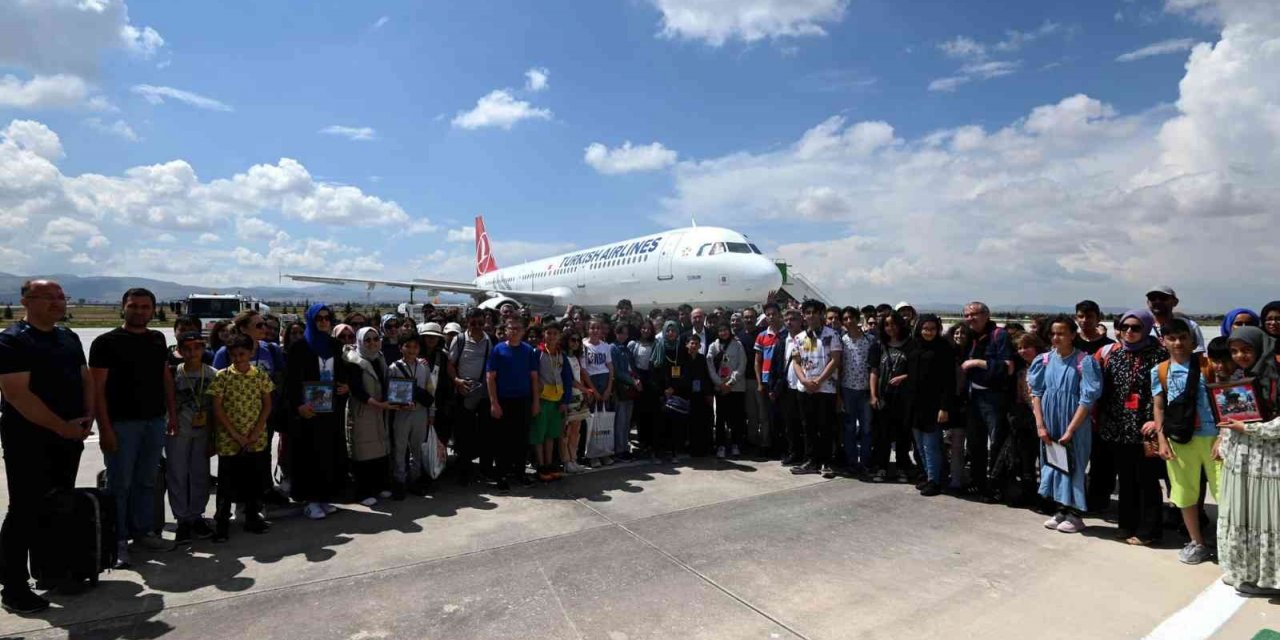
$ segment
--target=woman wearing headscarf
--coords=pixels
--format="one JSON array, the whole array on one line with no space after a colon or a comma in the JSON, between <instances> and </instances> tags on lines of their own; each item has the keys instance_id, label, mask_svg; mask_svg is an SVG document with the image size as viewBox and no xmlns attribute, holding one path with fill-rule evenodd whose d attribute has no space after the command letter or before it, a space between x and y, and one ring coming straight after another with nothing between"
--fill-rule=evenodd
<instances>
[{"instance_id":1,"label":"woman wearing headscarf","mask_svg":"<svg viewBox=\"0 0 1280 640\"><path fill-rule=\"evenodd\" d=\"M1268 421L1247 424L1235 421L1223 423L1220 453L1223 460L1217 534L1219 564L1224 572L1224 581L1246 595L1280 595L1280 418L1276 417L1280 373L1273 355L1275 342L1259 328L1246 326L1235 329L1230 335L1229 343L1233 361L1253 379L1261 413Z\"/></svg>"},{"instance_id":2,"label":"woman wearing headscarf","mask_svg":"<svg viewBox=\"0 0 1280 640\"><path fill-rule=\"evenodd\" d=\"M935 496L941 493L943 478L942 430L950 423L956 388L956 370L952 344L942 334L942 322L938 316L926 313L917 320L912 348L907 356L904 395L906 411L905 422L912 431L925 473L925 477L917 486L922 496Z\"/></svg>"},{"instance_id":3,"label":"woman wearing headscarf","mask_svg":"<svg viewBox=\"0 0 1280 640\"><path fill-rule=\"evenodd\" d=\"M1156 437L1150 379L1152 370L1170 355L1150 333L1156 319L1145 309L1134 309L1123 314L1116 324L1120 346L1097 358L1102 368L1103 388L1098 434L1101 453L1118 473L1118 514L1120 539L1134 545L1149 545L1161 539L1163 498L1159 482L1166 468L1155 444Z\"/></svg>"},{"instance_id":4,"label":"woman wearing headscarf","mask_svg":"<svg viewBox=\"0 0 1280 640\"><path fill-rule=\"evenodd\" d=\"M1264 333L1272 340L1280 341L1280 301L1273 301L1266 304L1262 309L1260 316L1260 326ZM1275 361L1280 365L1280 350L1275 353Z\"/></svg>"},{"instance_id":5,"label":"woman wearing headscarf","mask_svg":"<svg viewBox=\"0 0 1280 640\"><path fill-rule=\"evenodd\" d=\"M1230 336L1235 328L1245 326L1260 327L1260 318L1258 314L1247 308L1237 308L1231 310L1226 314L1220 327L1220 334L1224 336Z\"/></svg>"},{"instance_id":6,"label":"woman wearing headscarf","mask_svg":"<svg viewBox=\"0 0 1280 640\"><path fill-rule=\"evenodd\" d=\"M344 346L343 359L349 368L350 399L347 406L346 423L357 495L364 506L373 506L381 498L392 497L388 489L389 481L391 444L386 422L386 413L397 408L385 401L387 366L382 354L381 337L376 328L366 327L357 331L355 344Z\"/></svg>"},{"instance_id":7,"label":"woman wearing headscarf","mask_svg":"<svg viewBox=\"0 0 1280 640\"><path fill-rule=\"evenodd\" d=\"M331 503L339 498L345 485L347 466L344 417L349 392L345 367L341 366L341 343L329 333L334 320L332 309L322 303L315 303L305 313L306 325L303 337L288 347L286 362L285 382L286 406L289 413L289 451L292 472L291 497L298 502L305 503L304 514L311 519L321 519L335 510ZM323 396L308 397L308 389L313 393L329 386L333 387L325 408Z\"/></svg>"},{"instance_id":8,"label":"woman wearing headscarf","mask_svg":"<svg viewBox=\"0 0 1280 640\"><path fill-rule=\"evenodd\" d=\"M427 322L418 338L422 345L421 358L436 381L430 423L440 441L447 443L452 434L451 412L453 401L454 383L448 376L448 351L445 343L446 338L439 324L435 322Z\"/></svg>"}]
</instances>

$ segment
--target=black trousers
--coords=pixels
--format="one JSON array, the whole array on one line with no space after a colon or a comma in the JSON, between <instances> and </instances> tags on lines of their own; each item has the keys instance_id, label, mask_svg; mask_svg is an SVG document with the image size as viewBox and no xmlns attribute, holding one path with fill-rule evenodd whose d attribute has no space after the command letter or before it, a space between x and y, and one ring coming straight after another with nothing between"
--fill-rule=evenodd
<instances>
[{"instance_id":1,"label":"black trousers","mask_svg":"<svg viewBox=\"0 0 1280 640\"><path fill-rule=\"evenodd\" d=\"M498 476L518 476L523 474L529 448L529 433L532 416L532 397L523 397L519 398L498 398L502 413L502 417L496 421L492 441L495 444Z\"/></svg>"},{"instance_id":2,"label":"black trousers","mask_svg":"<svg viewBox=\"0 0 1280 640\"><path fill-rule=\"evenodd\" d=\"M270 481L264 478L261 473L263 462L271 460L270 451L252 453L242 453L230 456L218 456L218 485L216 493L216 501L215 520L223 522L230 520L235 502L244 505L246 519L260 518L262 510L262 496Z\"/></svg>"},{"instance_id":3,"label":"black trousers","mask_svg":"<svg viewBox=\"0 0 1280 640\"><path fill-rule=\"evenodd\" d=\"M834 438L837 428L836 394L827 393L807 393L797 393L804 431L804 451L806 459L815 464L828 463L833 455Z\"/></svg>"},{"instance_id":4,"label":"black trousers","mask_svg":"<svg viewBox=\"0 0 1280 640\"><path fill-rule=\"evenodd\" d=\"M1109 508L1112 495L1117 487L1117 470L1114 458L1115 454L1114 448L1100 438L1095 436L1094 445L1091 450L1087 480L1086 495L1086 502L1091 512L1104 512Z\"/></svg>"},{"instance_id":5,"label":"black trousers","mask_svg":"<svg viewBox=\"0 0 1280 640\"><path fill-rule=\"evenodd\" d=\"M716 416L715 421L716 445L727 447L733 445L741 446L744 442L745 432L745 404L746 400L744 392L731 392L727 394L717 395L715 403Z\"/></svg>"},{"instance_id":6,"label":"black trousers","mask_svg":"<svg viewBox=\"0 0 1280 640\"><path fill-rule=\"evenodd\" d=\"M1120 529L1144 540L1159 540L1162 536L1163 495L1159 483L1167 466L1162 459L1145 457L1142 444L1127 444L1106 442L1105 446L1110 448L1119 478L1119 490L1118 519Z\"/></svg>"},{"instance_id":7,"label":"black trousers","mask_svg":"<svg viewBox=\"0 0 1280 640\"><path fill-rule=\"evenodd\" d=\"M803 416L799 401L800 393L790 388L785 388L779 392L778 403L787 445L785 455L795 457L799 457L805 455L805 433Z\"/></svg>"},{"instance_id":8,"label":"black trousers","mask_svg":"<svg viewBox=\"0 0 1280 640\"><path fill-rule=\"evenodd\" d=\"M491 437L491 425L490 406L487 398L480 401L475 410L467 410L463 397L459 396L453 410L454 424L453 435L457 461L463 472L469 472L473 461L479 457L479 468L482 473L490 471L493 465L492 446L487 442Z\"/></svg>"},{"instance_id":9,"label":"black trousers","mask_svg":"<svg viewBox=\"0 0 1280 640\"><path fill-rule=\"evenodd\" d=\"M82 442L65 440L41 428L28 425L6 426L3 440L9 507L0 530L0 583L6 589L26 590L29 581L28 560L33 542L46 533L38 530L38 515L45 498L52 490L73 488L83 447Z\"/></svg>"},{"instance_id":10,"label":"black trousers","mask_svg":"<svg viewBox=\"0 0 1280 640\"><path fill-rule=\"evenodd\" d=\"M889 470L891 449L895 454L896 469L904 473L912 468L910 453L913 447L913 434L906 422L906 399L900 395L887 395L881 398L885 406L874 412L872 430L872 467L877 470Z\"/></svg>"}]
</instances>

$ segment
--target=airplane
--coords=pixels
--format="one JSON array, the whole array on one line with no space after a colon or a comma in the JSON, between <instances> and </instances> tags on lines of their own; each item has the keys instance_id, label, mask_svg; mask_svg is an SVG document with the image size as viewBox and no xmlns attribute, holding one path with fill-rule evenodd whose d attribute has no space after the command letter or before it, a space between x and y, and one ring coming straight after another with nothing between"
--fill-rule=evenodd
<instances>
[{"instance_id":1,"label":"airplane","mask_svg":"<svg viewBox=\"0 0 1280 640\"><path fill-rule=\"evenodd\" d=\"M360 284L445 292L471 295L481 309L513 304L541 311L560 311L574 304L590 313L611 312L620 299L631 299L634 308L673 308L683 304L735 307L761 304L783 285L781 269L742 234L725 228L692 226L639 237L531 261L511 267L498 268L482 216L475 217L476 278L470 283L436 279L390 280L366 279L299 274L284 274L295 281L329 284Z\"/></svg>"}]
</instances>

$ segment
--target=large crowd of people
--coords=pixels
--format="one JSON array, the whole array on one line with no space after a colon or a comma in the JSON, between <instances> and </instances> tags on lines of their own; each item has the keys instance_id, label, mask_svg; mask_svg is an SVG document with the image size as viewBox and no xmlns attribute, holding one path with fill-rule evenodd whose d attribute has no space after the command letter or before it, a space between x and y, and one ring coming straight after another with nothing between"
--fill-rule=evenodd
<instances>
[{"instance_id":1,"label":"large crowd of people","mask_svg":"<svg viewBox=\"0 0 1280 640\"><path fill-rule=\"evenodd\" d=\"M129 566L131 552L159 552L200 540L227 541L238 508L245 533L266 534L265 501L293 501L309 519L325 519L341 504L404 500L432 493L446 455L452 482L501 492L625 461L671 465L680 455L779 461L792 473L914 484L922 497L945 494L1040 509L1050 530L1075 534L1086 527L1085 516L1115 511L1120 541L1146 546L1160 542L1169 524L1169 500L1188 539L1178 557L1190 565L1217 557L1227 582L1244 594L1280 595L1280 420L1276 420L1280 302L1228 312L1219 337L1207 342L1195 322L1174 312L1179 299L1170 287L1153 287L1144 306L1119 315L1109 333L1096 302L1081 301L1073 316L1036 317L1030 325L994 322L987 304L971 302L952 326L907 304L835 307L813 300L739 309L654 309L643 315L622 299L613 314L590 315L572 306L562 315L538 315L516 308L423 311L423 318L338 316L332 306L313 304L296 324L247 310L206 330L195 317L176 319L173 345L151 327L156 296L142 288L122 294L123 325L94 339L86 358L78 335L57 324L67 311L64 290L53 280L33 280L21 287L24 318L0 334L0 418L10 502L0 537L4 609L30 614L49 605L31 589L28 564L38 569L42 499L51 491L73 487L84 443L95 423L106 466L106 487L116 504L117 566ZM157 487L164 486L176 525L173 540L165 537ZM37 577L36 589L85 589L79 579ZM1203 509L1207 493L1217 498L1216 528ZM205 519L212 493L216 496L212 521Z\"/></svg>"}]
</instances>

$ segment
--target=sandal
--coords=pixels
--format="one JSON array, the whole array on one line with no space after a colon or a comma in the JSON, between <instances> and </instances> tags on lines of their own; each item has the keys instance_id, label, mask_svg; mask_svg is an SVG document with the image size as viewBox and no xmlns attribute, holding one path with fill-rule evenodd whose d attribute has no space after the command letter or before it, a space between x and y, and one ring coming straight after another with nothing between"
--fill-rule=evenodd
<instances>
[{"instance_id":1,"label":"sandal","mask_svg":"<svg viewBox=\"0 0 1280 640\"><path fill-rule=\"evenodd\" d=\"M1126 543L1133 546L1141 546L1145 547L1150 546L1154 542L1153 540L1143 539L1136 536L1131 536L1125 539Z\"/></svg>"}]
</instances>

